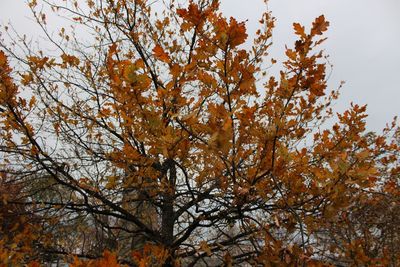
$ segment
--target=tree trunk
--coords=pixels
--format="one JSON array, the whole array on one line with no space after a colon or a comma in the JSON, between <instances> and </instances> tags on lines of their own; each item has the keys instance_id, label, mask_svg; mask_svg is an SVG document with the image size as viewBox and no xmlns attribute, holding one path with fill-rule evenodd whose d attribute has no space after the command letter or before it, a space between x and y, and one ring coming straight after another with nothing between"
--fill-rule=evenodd
<instances>
[{"instance_id":1,"label":"tree trunk","mask_svg":"<svg viewBox=\"0 0 400 267\"><path fill-rule=\"evenodd\" d=\"M171 160L169 170L168 189L164 192L163 196L162 219L161 228L161 232L163 239L165 247L169 250L170 256L165 263L164 266L173 266L174 250L171 246L172 246L174 239L174 223L175 219L174 206L175 191L176 173L176 169L175 165Z\"/></svg>"}]
</instances>

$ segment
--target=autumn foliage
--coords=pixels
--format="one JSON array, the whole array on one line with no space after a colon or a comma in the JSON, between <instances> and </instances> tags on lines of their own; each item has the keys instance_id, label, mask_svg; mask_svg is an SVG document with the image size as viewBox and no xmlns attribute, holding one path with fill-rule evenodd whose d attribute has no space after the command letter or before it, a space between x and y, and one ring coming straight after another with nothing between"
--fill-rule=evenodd
<instances>
[{"instance_id":1,"label":"autumn foliage","mask_svg":"<svg viewBox=\"0 0 400 267\"><path fill-rule=\"evenodd\" d=\"M400 131L395 121L379 134L366 131L366 106L353 104L343 113L335 113L331 107L340 94L327 86L327 59L320 46L326 40L323 36L329 25L324 16L317 17L309 29L294 22L295 44L286 48L286 60L279 63L268 55L275 19L267 12L263 14L253 42L249 38L245 23L221 15L218 0L194 0L184 4L171 0L162 7L145 0L122 0L30 2L29 6L47 41L40 51L31 42L8 27L6 40L0 41L0 187L1 199L0 264L6 266L28 264L32 266L67 263L74 266L398 266L400 262L399 156ZM70 20L74 28L59 28L59 35L51 33L47 8ZM275 77L269 70L279 68L280 72Z\"/></svg>"}]
</instances>

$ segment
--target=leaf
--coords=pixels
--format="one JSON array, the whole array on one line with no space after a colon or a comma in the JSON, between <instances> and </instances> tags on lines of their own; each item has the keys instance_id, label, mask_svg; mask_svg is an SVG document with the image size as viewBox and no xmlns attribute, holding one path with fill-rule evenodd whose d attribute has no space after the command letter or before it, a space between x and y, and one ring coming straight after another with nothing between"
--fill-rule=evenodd
<instances>
[{"instance_id":1,"label":"leaf","mask_svg":"<svg viewBox=\"0 0 400 267\"><path fill-rule=\"evenodd\" d=\"M321 35L328 29L329 23L330 22L326 21L324 16L322 15L315 19L315 20L313 23L313 25L311 31L311 35Z\"/></svg>"},{"instance_id":2,"label":"leaf","mask_svg":"<svg viewBox=\"0 0 400 267\"><path fill-rule=\"evenodd\" d=\"M170 58L169 56L160 45L157 44L153 49L153 53L155 57L164 62L168 63L170 62Z\"/></svg>"},{"instance_id":3,"label":"leaf","mask_svg":"<svg viewBox=\"0 0 400 267\"><path fill-rule=\"evenodd\" d=\"M205 252L206 252L207 256L211 256L212 254L212 252L206 241L201 241L200 244L200 249Z\"/></svg>"},{"instance_id":4,"label":"leaf","mask_svg":"<svg viewBox=\"0 0 400 267\"><path fill-rule=\"evenodd\" d=\"M107 179L108 180L106 185L105 188L111 190L109 189L114 189L116 186L118 181L118 177L116 176L108 176Z\"/></svg>"},{"instance_id":5,"label":"leaf","mask_svg":"<svg viewBox=\"0 0 400 267\"><path fill-rule=\"evenodd\" d=\"M235 47L243 43L244 43L248 36L246 32L246 27L244 22L238 23L235 19L231 18L230 20L228 36L230 41L231 47Z\"/></svg>"},{"instance_id":6,"label":"leaf","mask_svg":"<svg viewBox=\"0 0 400 267\"><path fill-rule=\"evenodd\" d=\"M300 37L304 38L306 37L305 30L304 26L302 26L298 23L293 23L293 27L295 31L295 34L299 35Z\"/></svg>"},{"instance_id":7,"label":"leaf","mask_svg":"<svg viewBox=\"0 0 400 267\"><path fill-rule=\"evenodd\" d=\"M30 56L27 58L30 64L36 69L43 69L45 66L47 62L48 64L49 59L48 57L44 57L42 58L35 56Z\"/></svg>"},{"instance_id":8,"label":"leaf","mask_svg":"<svg viewBox=\"0 0 400 267\"><path fill-rule=\"evenodd\" d=\"M364 150L356 154L357 159L361 160L365 160L366 159L370 156L370 152L368 150Z\"/></svg>"},{"instance_id":9,"label":"leaf","mask_svg":"<svg viewBox=\"0 0 400 267\"><path fill-rule=\"evenodd\" d=\"M38 261L32 261L34 262L30 262L27 266L28 267L40 267L41 266L40 263L36 262Z\"/></svg>"},{"instance_id":10,"label":"leaf","mask_svg":"<svg viewBox=\"0 0 400 267\"><path fill-rule=\"evenodd\" d=\"M197 4L193 2L191 2L188 7L187 9L177 9L176 13L182 18L193 26L199 25L202 21L204 18L204 16L202 16L202 12Z\"/></svg>"},{"instance_id":11,"label":"leaf","mask_svg":"<svg viewBox=\"0 0 400 267\"><path fill-rule=\"evenodd\" d=\"M0 66L4 66L6 64L7 60L6 56L4 52L0 50Z\"/></svg>"},{"instance_id":12,"label":"leaf","mask_svg":"<svg viewBox=\"0 0 400 267\"><path fill-rule=\"evenodd\" d=\"M77 57L73 55L69 55L64 53L64 54L61 55L61 59L63 60L63 63L66 67L67 65L72 66L78 66L80 62L79 58L77 58Z\"/></svg>"},{"instance_id":13,"label":"leaf","mask_svg":"<svg viewBox=\"0 0 400 267\"><path fill-rule=\"evenodd\" d=\"M100 267L118 267L120 266L117 261L117 258L115 254L110 252L111 251L106 250L103 254L103 258L98 261L97 266Z\"/></svg>"},{"instance_id":14,"label":"leaf","mask_svg":"<svg viewBox=\"0 0 400 267\"><path fill-rule=\"evenodd\" d=\"M31 110L36 103L36 97L33 95L30 100L29 103L29 107Z\"/></svg>"}]
</instances>

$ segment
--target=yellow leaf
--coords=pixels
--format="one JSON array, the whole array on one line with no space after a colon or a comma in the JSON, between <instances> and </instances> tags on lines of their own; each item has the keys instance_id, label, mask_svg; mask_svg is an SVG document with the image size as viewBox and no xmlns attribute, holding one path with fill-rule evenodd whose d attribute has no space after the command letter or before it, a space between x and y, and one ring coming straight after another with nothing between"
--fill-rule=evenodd
<instances>
[{"instance_id":1,"label":"yellow leaf","mask_svg":"<svg viewBox=\"0 0 400 267\"><path fill-rule=\"evenodd\" d=\"M105 189L111 189L115 188L117 184L118 178L117 176L108 176L107 179L108 181L105 187L107 188Z\"/></svg>"},{"instance_id":2,"label":"yellow leaf","mask_svg":"<svg viewBox=\"0 0 400 267\"><path fill-rule=\"evenodd\" d=\"M212 254L212 252L210 248L207 243L208 242L202 241L200 243L200 249L208 254L207 255L207 256L211 256Z\"/></svg>"}]
</instances>

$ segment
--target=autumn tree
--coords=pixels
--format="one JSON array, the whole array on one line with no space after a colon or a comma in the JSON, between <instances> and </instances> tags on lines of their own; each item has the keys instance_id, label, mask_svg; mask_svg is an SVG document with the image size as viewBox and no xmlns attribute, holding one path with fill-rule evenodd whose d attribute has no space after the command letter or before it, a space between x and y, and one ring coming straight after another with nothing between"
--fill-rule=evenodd
<instances>
[{"instance_id":1,"label":"autumn tree","mask_svg":"<svg viewBox=\"0 0 400 267\"><path fill-rule=\"evenodd\" d=\"M374 245L395 222L368 234L359 219L385 216L381 211L380 198L392 197L386 205L396 205L389 211L397 214L399 177L399 132L395 122L380 135L366 132L366 107L354 104L345 112L335 115L330 106L338 98L338 91L327 88L327 61L319 46L326 40L322 36L329 24L323 16L316 18L309 30L297 23L293 24L297 42L287 49L281 72L274 78L267 69L280 67L269 55L274 18L267 12L263 14L253 42L248 41L245 23L222 15L217 0L194 0L184 4L171 0L161 8L147 0L45 1L38 3L34 0L29 6L47 41L46 48L37 49L29 39L7 28L7 41L1 40L0 65L0 133L1 173L24 185L18 190L21 198L11 204L31 212L44 226L41 233L49 236L51 243L36 237L34 253L27 251L16 262L46 262L75 257L75 266L124 264L132 266L199 266L203 265L320 266L341 261L350 264L370 264L388 254L398 259L398 249L390 240ZM46 7L70 21L73 26L59 29L58 35L51 31ZM342 233L350 226L353 239L346 239ZM368 243L361 254L353 254L361 243ZM329 128L326 120L335 122Z\"/></svg>"}]
</instances>

